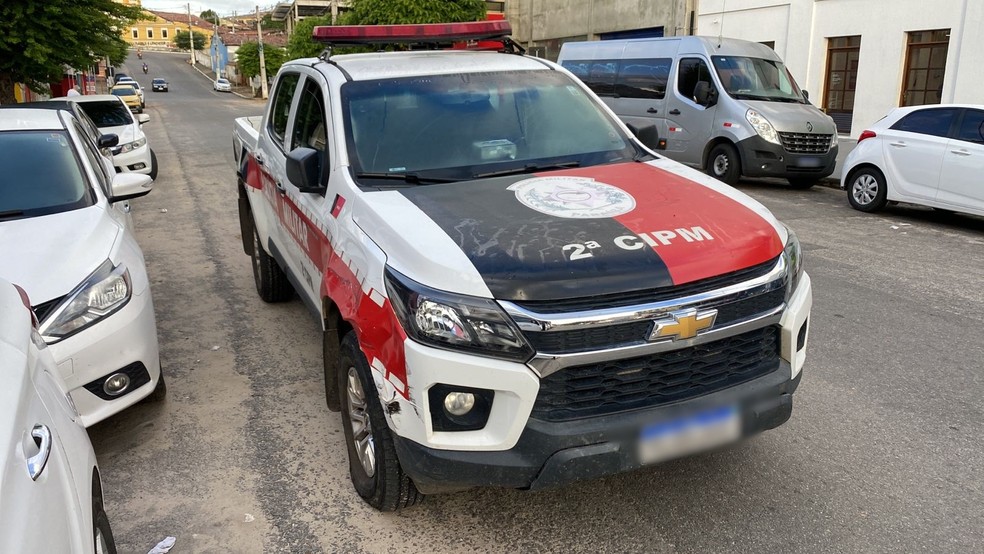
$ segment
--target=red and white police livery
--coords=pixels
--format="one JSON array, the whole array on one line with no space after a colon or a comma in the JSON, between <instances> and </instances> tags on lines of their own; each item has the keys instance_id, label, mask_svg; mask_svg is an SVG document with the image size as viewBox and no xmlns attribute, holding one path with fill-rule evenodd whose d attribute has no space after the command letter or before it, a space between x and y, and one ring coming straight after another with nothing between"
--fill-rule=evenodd
<instances>
[{"instance_id":1,"label":"red and white police livery","mask_svg":"<svg viewBox=\"0 0 984 554\"><path fill-rule=\"evenodd\" d=\"M405 51L338 55L288 62L279 72L264 116L237 119L234 144L239 167L239 198L244 251L252 257L257 291L269 303L300 296L323 325L327 405L342 414L353 482L359 494L379 510L394 510L413 504L424 494L484 485L535 489L627 470L716 447L787 421L805 357L812 293L796 236L757 202L722 183L648 151L589 89L557 64L527 56L509 38L505 21L468 24L316 28L314 36L332 44L400 42L418 45ZM502 40L502 51L418 49L445 42Z\"/></svg>"}]
</instances>

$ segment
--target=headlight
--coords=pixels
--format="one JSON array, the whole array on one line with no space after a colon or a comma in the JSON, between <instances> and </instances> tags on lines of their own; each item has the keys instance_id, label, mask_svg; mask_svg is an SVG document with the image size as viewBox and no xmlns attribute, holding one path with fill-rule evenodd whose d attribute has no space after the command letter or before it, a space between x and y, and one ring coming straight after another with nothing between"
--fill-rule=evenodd
<instances>
[{"instance_id":1,"label":"headlight","mask_svg":"<svg viewBox=\"0 0 984 554\"><path fill-rule=\"evenodd\" d=\"M388 267L385 275L386 285L390 300L400 322L408 336L419 342L443 348L468 351L480 355L525 361L534 353L512 321L502 310L494 300L460 295L431 289L413 281Z\"/></svg>"},{"instance_id":2,"label":"headlight","mask_svg":"<svg viewBox=\"0 0 984 554\"><path fill-rule=\"evenodd\" d=\"M786 229L788 234L783 254L787 265L787 274L789 277L789 287L788 291L790 295L796 287L803 270L801 247L796 235L787 225Z\"/></svg>"},{"instance_id":3,"label":"headlight","mask_svg":"<svg viewBox=\"0 0 984 554\"><path fill-rule=\"evenodd\" d=\"M123 144L116 147L112 149L112 153L115 155L123 153L127 153L137 149L145 145L147 141L145 137L143 137L135 141Z\"/></svg>"},{"instance_id":4,"label":"headlight","mask_svg":"<svg viewBox=\"0 0 984 554\"><path fill-rule=\"evenodd\" d=\"M836 129L836 123L834 126L834 132L832 133L831 140L828 150L832 150L834 147L838 145L838 133Z\"/></svg>"},{"instance_id":5,"label":"headlight","mask_svg":"<svg viewBox=\"0 0 984 554\"><path fill-rule=\"evenodd\" d=\"M746 119L759 136L771 143L781 145L778 134L772 124L763 116L750 109L746 113Z\"/></svg>"},{"instance_id":6,"label":"headlight","mask_svg":"<svg viewBox=\"0 0 984 554\"><path fill-rule=\"evenodd\" d=\"M68 295L56 309L41 323L39 331L46 342L50 344L63 339L91 325L115 312L124 306L132 296L132 290L129 272L122 264L114 267L111 261L107 260L94 272Z\"/></svg>"}]
</instances>

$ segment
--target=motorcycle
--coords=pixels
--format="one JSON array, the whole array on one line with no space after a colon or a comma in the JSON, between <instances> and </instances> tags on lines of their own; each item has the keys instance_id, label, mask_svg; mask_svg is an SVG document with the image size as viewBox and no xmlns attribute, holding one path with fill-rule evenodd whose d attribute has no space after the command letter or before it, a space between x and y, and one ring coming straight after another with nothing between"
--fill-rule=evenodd
<instances>
[{"instance_id":1,"label":"motorcycle","mask_svg":"<svg viewBox=\"0 0 984 554\"><path fill-rule=\"evenodd\" d=\"M148 73L148 68L147 64L144 64L142 67L143 73L146 74Z\"/></svg>"}]
</instances>

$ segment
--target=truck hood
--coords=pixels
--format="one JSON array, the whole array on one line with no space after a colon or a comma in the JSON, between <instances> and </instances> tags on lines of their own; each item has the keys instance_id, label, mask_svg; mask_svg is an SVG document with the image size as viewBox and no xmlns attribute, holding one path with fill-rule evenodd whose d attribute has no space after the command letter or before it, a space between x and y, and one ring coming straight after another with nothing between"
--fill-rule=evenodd
<instances>
[{"instance_id":1,"label":"truck hood","mask_svg":"<svg viewBox=\"0 0 984 554\"><path fill-rule=\"evenodd\" d=\"M371 209L356 221L388 254L391 266L420 282L455 292L475 291L467 284L481 280L492 297L503 300L549 300L582 297L672 286L729 273L774 259L782 252L785 239L776 220L754 200L716 182L697 182L678 173L675 165L659 161L652 164L634 162L488 179L444 185L431 185L380 193L380 209Z\"/></svg>"},{"instance_id":2,"label":"truck hood","mask_svg":"<svg viewBox=\"0 0 984 554\"><path fill-rule=\"evenodd\" d=\"M99 205L86 208L37 217L0 222L0 276L24 288L35 306L68 293L109 257L121 229Z\"/></svg>"},{"instance_id":3,"label":"truck hood","mask_svg":"<svg viewBox=\"0 0 984 554\"><path fill-rule=\"evenodd\" d=\"M811 133L824 134L832 134L836 132L835 126L831 119L811 104L802 104L762 101L744 101L749 107L765 117L775 128L779 132Z\"/></svg>"}]
</instances>

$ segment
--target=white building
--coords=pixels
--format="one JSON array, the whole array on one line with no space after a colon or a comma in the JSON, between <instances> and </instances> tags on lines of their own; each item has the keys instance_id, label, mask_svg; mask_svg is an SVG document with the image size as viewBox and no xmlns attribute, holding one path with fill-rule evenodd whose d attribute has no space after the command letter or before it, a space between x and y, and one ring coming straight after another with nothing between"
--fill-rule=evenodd
<instances>
[{"instance_id":1,"label":"white building","mask_svg":"<svg viewBox=\"0 0 984 554\"><path fill-rule=\"evenodd\" d=\"M984 35L984 0L701 0L698 7L697 32L702 35L720 35L770 44L784 60L800 85L811 93L811 100L837 120L840 132L854 137L896 106L939 103L984 103L984 50L981 46Z\"/></svg>"}]
</instances>

